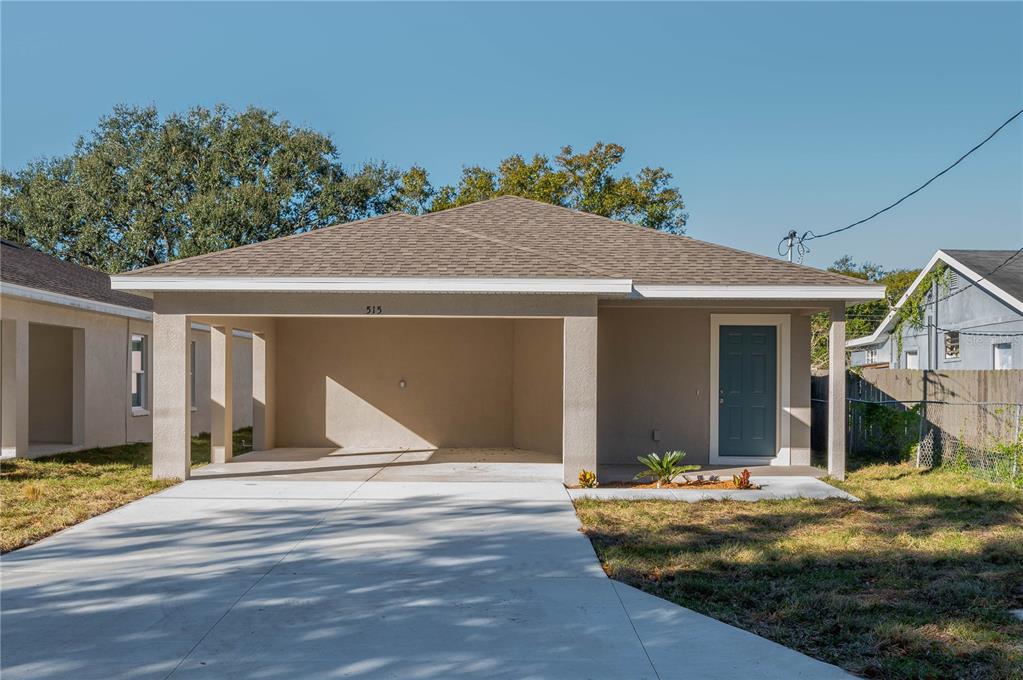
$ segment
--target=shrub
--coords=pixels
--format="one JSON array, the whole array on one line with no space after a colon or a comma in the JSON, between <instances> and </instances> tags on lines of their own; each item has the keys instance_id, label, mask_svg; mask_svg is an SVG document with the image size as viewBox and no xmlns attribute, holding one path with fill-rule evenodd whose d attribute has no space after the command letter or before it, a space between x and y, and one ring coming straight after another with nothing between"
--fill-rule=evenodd
<instances>
[{"instance_id":1,"label":"shrub","mask_svg":"<svg viewBox=\"0 0 1023 680\"><path fill-rule=\"evenodd\" d=\"M700 469L699 465L681 465L681 461L686 455L685 451L678 450L664 453L662 457L655 452L645 456L640 456L636 459L648 469L636 474L635 479L646 479L651 478L655 480L655 486L659 488L662 484L670 483L677 477L683 473Z\"/></svg>"},{"instance_id":2,"label":"shrub","mask_svg":"<svg viewBox=\"0 0 1023 680\"><path fill-rule=\"evenodd\" d=\"M597 477L594 471L582 469L578 476L579 485L583 488L596 488L599 484Z\"/></svg>"},{"instance_id":3,"label":"shrub","mask_svg":"<svg viewBox=\"0 0 1023 680\"><path fill-rule=\"evenodd\" d=\"M750 481L750 472L748 469L744 469L740 475L732 475L732 479L734 486L738 489L753 489L757 487Z\"/></svg>"}]
</instances>

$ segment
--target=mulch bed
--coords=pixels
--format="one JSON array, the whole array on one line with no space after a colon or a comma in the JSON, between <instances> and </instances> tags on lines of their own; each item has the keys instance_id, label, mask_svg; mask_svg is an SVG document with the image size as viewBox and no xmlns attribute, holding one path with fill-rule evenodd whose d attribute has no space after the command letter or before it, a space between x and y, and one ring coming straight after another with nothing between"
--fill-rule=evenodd
<instances>
[{"instance_id":1,"label":"mulch bed","mask_svg":"<svg viewBox=\"0 0 1023 680\"><path fill-rule=\"evenodd\" d=\"M738 490L731 480L721 480L717 481L703 480L698 480L691 482L675 482L662 485L658 488L654 482L617 482L601 483L600 488L662 489L685 490L711 490L715 489L728 490ZM754 485L750 490L759 490L760 486Z\"/></svg>"}]
</instances>

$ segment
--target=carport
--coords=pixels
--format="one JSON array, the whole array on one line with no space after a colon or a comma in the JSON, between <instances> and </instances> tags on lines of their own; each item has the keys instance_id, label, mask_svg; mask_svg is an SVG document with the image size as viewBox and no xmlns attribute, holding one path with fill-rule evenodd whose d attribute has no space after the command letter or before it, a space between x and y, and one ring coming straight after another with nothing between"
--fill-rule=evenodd
<instances>
[{"instance_id":1,"label":"carport","mask_svg":"<svg viewBox=\"0 0 1023 680\"><path fill-rule=\"evenodd\" d=\"M214 467L200 471L203 477L288 476L297 478L354 480L382 474L384 478L562 479L564 320L560 317L494 317L387 316L382 313L364 315L243 317L197 315L192 319L214 328L211 365L218 379L210 380L215 421L213 429ZM254 435L256 451L235 459L229 448L229 374L220 375L230 363L232 330L242 325L255 332L260 351L254 352L254 376L264 376ZM335 302L354 302L348 294ZM157 322L157 346L162 335Z\"/></svg>"},{"instance_id":2,"label":"carport","mask_svg":"<svg viewBox=\"0 0 1023 680\"><path fill-rule=\"evenodd\" d=\"M184 479L190 476L187 331L193 322L211 327L212 466L203 476L284 475L360 479L386 466L389 470L423 468L421 474L466 475L467 479L541 477L562 479L562 460L568 477L596 466L596 296L576 293L522 295L418 292L186 292L154 294L154 476ZM234 463L231 448L231 376L233 333L238 328L253 333L253 453ZM542 466L511 471L510 465Z\"/></svg>"}]
</instances>

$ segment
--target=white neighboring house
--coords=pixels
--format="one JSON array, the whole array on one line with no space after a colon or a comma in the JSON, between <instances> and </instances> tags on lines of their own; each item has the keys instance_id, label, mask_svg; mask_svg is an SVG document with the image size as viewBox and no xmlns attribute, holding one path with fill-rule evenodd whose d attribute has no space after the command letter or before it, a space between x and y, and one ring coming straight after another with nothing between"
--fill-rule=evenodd
<instances>
[{"instance_id":1,"label":"white neighboring house","mask_svg":"<svg viewBox=\"0 0 1023 680\"><path fill-rule=\"evenodd\" d=\"M933 289L924 296L924 324L921 328L902 327L901 349L895 335L896 311L892 310L872 334L845 343L851 354L850 365L935 370L1003 370L1023 368L1023 253L1009 250L938 250L895 307L901 307L930 271L941 261L950 269L948 290L938 289L936 305Z\"/></svg>"},{"instance_id":2,"label":"white neighboring house","mask_svg":"<svg viewBox=\"0 0 1023 680\"><path fill-rule=\"evenodd\" d=\"M152 300L110 288L110 276L5 240L0 246L0 372L3 457L36 457L66 451L152 440ZM193 434L211 430L210 379L211 336L209 327L194 323L191 333L189 371ZM251 372L251 335L237 330L232 366L234 381L233 419L236 428L252 425Z\"/></svg>"}]
</instances>

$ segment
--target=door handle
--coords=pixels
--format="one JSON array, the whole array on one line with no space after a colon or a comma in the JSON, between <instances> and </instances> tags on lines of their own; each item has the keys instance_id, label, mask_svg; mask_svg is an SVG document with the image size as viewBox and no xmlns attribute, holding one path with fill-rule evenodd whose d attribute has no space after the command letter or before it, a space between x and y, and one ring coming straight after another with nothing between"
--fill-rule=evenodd
<instances>
[{"instance_id":1,"label":"door handle","mask_svg":"<svg viewBox=\"0 0 1023 680\"><path fill-rule=\"evenodd\" d=\"M722 405L726 402L725 401L724 398L719 398L719 404Z\"/></svg>"}]
</instances>

